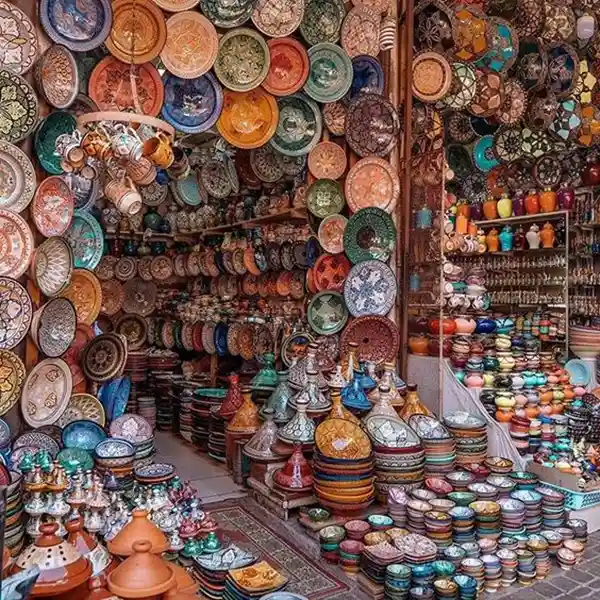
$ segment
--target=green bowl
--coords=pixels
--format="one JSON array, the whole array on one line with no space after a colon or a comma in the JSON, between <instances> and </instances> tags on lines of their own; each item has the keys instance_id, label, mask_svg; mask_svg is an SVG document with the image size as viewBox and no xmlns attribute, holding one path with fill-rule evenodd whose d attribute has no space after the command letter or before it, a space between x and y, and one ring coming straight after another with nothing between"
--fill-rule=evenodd
<instances>
[{"instance_id":1,"label":"green bowl","mask_svg":"<svg viewBox=\"0 0 600 600\"><path fill-rule=\"evenodd\" d=\"M447 498L455 502L457 506L467 506L471 503L477 500L476 494L469 492L452 492L447 494Z\"/></svg>"}]
</instances>

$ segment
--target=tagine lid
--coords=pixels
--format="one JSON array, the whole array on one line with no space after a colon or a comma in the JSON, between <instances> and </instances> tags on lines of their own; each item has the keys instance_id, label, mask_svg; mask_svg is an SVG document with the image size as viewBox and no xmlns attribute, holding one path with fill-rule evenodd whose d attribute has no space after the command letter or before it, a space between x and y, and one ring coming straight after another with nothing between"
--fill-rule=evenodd
<instances>
[{"instance_id":1,"label":"tagine lid","mask_svg":"<svg viewBox=\"0 0 600 600\"><path fill-rule=\"evenodd\" d=\"M152 521L148 519L148 511L141 509L134 509L132 512L132 519L113 539L108 542L107 547L110 553L119 556L130 556L134 554L134 548L136 541L143 540L147 540L151 545L151 552L155 554L159 554L166 551L170 545L165 535Z\"/></svg>"},{"instance_id":2,"label":"tagine lid","mask_svg":"<svg viewBox=\"0 0 600 600\"><path fill-rule=\"evenodd\" d=\"M143 598L160 595L175 586L175 574L161 558L157 556L157 551L148 539L138 539L132 544L133 554L117 567L108 577L108 587L110 591L125 598Z\"/></svg>"},{"instance_id":3,"label":"tagine lid","mask_svg":"<svg viewBox=\"0 0 600 600\"><path fill-rule=\"evenodd\" d=\"M266 419L261 427L244 447L244 453L252 459L259 461L267 461L278 460L281 458L271 448L277 442L278 425L273 421L274 411L270 407L263 410L263 417Z\"/></svg>"},{"instance_id":4,"label":"tagine lid","mask_svg":"<svg viewBox=\"0 0 600 600\"><path fill-rule=\"evenodd\" d=\"M92 573L92 568L88 560L80 554L76 548L56 535L58 528L58 523L45 523L40 526L41 536L22 553L18 558L13 569L15 573L26 570L36 565L40 567L40 574L32 591L32 596L56 596L77 587L88 579Z\"/></svg>"},{"instance_id":5,"label":"tagine lid","mask_svg":"<svg viewBox=\"0 0 600 600\"><path fill-rule=\"evenodd\" d=\"M84 528L83 517L81 516L77 519L72 520L64 524L68 532L67 542L76 548L81 555L87 558L92 567L92 575L95 577L102 573L106 573L116 567L117 561L116 557L112 557L104 546L88 533Z\"/></svg>"},{"instance_id":6,"label":"tagine lid","mask_svg":"<svg viewBox=\"0 0 600 600\"><path fill-rule=\"evenodd\" d=\"M85 598L85 600L120 600L119 598L107 589L106 577L102 576L92 577L88 582L88 589L90 590L89 594Z\"/></svg>"},{"instance_id":7,"label":"tagine lid","mask_svg":"<svg viewBox=\"0 0 600 600\"><path fill-rule=\"evenodd\" d=\"M185 568L175 563L169 562L167 565L175 575L175 586L178 591L188 594L196 594L199 588L199 585Z\"/></svg>"}]
</instances>

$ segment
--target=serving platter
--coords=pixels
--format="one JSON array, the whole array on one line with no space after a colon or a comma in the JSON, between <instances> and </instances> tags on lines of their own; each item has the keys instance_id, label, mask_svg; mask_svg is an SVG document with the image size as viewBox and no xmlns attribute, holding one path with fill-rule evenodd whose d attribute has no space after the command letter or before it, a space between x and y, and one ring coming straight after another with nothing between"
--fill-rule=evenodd
<instances>
[{"instance_id":1,"label":"serving platter","mask_svg":"<svg viewBox=\"0 0 600 600\"><path fill-rule=\"evenodd\" d=\"M18 214L27 207L33 198L36 188L36 174L31 160L21 149L7 141L0 141L0 209L9 210ZM2 5L0 1L0 14Z\"/></svg>"},{"instance_id":2,"label":"serving platter","mask_svg":"<svg viewBox=\"0 0 600 600\"><path fill-rule=\"evenodd\" d=\"M28 333L32 319L32 304L30 296L22 285L15 280L5 277L0 277L0 350L10 350L19 344Z\"/></svg>"}]
</instances>

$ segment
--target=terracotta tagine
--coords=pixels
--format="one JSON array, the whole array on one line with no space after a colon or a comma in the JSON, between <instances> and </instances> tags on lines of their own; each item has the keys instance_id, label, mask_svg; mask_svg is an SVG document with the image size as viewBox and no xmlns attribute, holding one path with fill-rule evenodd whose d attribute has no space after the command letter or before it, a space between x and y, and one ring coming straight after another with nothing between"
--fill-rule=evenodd
<instances>
[{"instance_id":1,"label":"terracotta tagine","mask_svg":"<svg viewBox=\"0 0 600 600\"><path fill-rule=\"evenodd\" d=\"M117 566L118 561L115 557L110 555L106 548L88 533L83 528L83 518L81 515L77 520L73 520L65 524L68 533L67 542L76 548L80 554L89 560L93 570L92 575L97 576L103 573L107 574Z\"/></svg>"},{"instance_id":2,"label":"terracotta tagine","mask_svg":"<svg viewBox=\"0 0 600 600\"><path fill-rule=\"evenodd\" d=\"M185 568L175 563L168 562L167 565L175 575L175 585L177 590L182 593L195 595L199 588L198 584L188 572Z\"/></svg>"},{"instance_id":3,"label":"terracotta tagine","mask_svg":"<svg viewBox=\"0 0 600 600\"><path fill-rule=\"evenodd\" d=\"M107 547L110 553L119 556L131 556L134 551L134 545L137 540L148 540L152 547L152 553L159 554L168 550L170 545L168 539L164 534L152 521L148 519L148 511L141 509L134 509L132 512L132 519L113 539L108 542Z\"/></svg>"},{"instance_id":4,"label":"terracotta tagine","mask_svg":"<svg viewBox=\"0 0 600 600\"><path fill-rule=\"evenodd\" d=\"M162 559L154 554L158 554L148 539L139 539L133 542L133 554L117 567L108 577L108 589L121 598L146 598L160 595L175 586L175 574Z\"/></svg>"},{"instance_id":5,"label":"terracotta tagine","mask_svg":"<svg viewBox=\"0 0 600 600\"><path fill-rule=\"evenodd\" d=\"M187 593L182 591L175 588L172 588L166 592L163 596L163 600L198 600L198 596L194 593Z\"/></svg>"},{"instance_id":6,"label":"terracotta tagine","mask_svg":"<svg viewBox=\"0 0 600 600\"><path fill-rule=\"evenodd\" d=\"M252 400L252 390L249 386L242 389L243 402L227 426L226 430L230 433L241 434L254 434L261 426L261 421L259 415L259 409Z\"/></svg>"},{"instance_id":7,"label":"terracotta tagine","mask_svg":"<svg viewBox=\"0 0 600 600\"><path fill-rule=\"evenodd\" d=\"M85 598L85 600L101 600L118 599L118 597L108 590L107 586L106 577L102 576L97 577L92 577L87 583L87 587L89 592Z\"/></svg>"},{"instance_id":8,"label":"terracotta tagine","mask_svg":"<svg viewBox=\"0 0 600 600\"><path fill-rule=\"evenodd\" d=\"M243 403L243 398L239 382L239 377L237 374L233 374L228 377L230 385L226 395L219 409L219 415L223 418L227 420L231 419Z\"/></svg>"},{"instance_id":9,"label":"terracotta tagine","mask_svg":"<svg viewBox=\"0 0 600 600\"><path fill-rule=\"evenodd\" d=\"M292 491L302 491L312 487L313 483L313 478L311 468L302 452L302 445L299 443L295 443L293 453L285 465L285 466L275 472L273 476L274 483L281 488Z\"/></svg>"},{"instance_id":10,"label":"terracotta tagine","mask_svg":"<svg viewBox=\"0 0 600 600\"><path fill-rule=\"evenodd\" d=\"M26 570L36 565L40 568L40 574L31 592L31 597L46 596L56 596L72 590L88 580L92 573L92 568L88 560L79 553L76 548L56 535L58 528L58 523L45 523L40 526L41 534L34 543L23 551L12 568L12 573L18 573Z\"/></svg>"}]
</instances>

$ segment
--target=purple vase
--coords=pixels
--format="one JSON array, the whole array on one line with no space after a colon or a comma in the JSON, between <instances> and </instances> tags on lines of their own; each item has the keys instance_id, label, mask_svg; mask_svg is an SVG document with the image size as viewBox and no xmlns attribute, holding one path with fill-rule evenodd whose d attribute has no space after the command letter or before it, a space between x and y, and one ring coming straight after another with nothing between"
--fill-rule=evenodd
<instances>
[{"instance_id":1,"label":"purple vase","mask_svg":"<svg viewBox=\"0 0 600 600\"><path fill-rule=\"evenodd\" d=\"M560 188L557 193L558 206L560 210L571 210L574 208L575 200L575 193L573 189L568 188L566 184L562 184Z\"/></svg>"},{"instance_id":2,"label":"purple vase","mask_svg":"<svg viewBox=\"0 0 600 600\"><path fill-rule=\"evenodd\" d=\"M482 220L483 217L482 204L478 202L471 204L471 209L470 216L471 220L476 221Z\"/></svg>"},{"instance_id":3,"label":"purple vase","mask_svg":"<svg viewBox=\"0 0 600 600\"><path fill-rule=\"evenodd\" d=\"M516 190L513 196L513 212L514 216L523 216L525 213L525 200L526 194L521 190Z\"/></svg>"}]
</instances>

